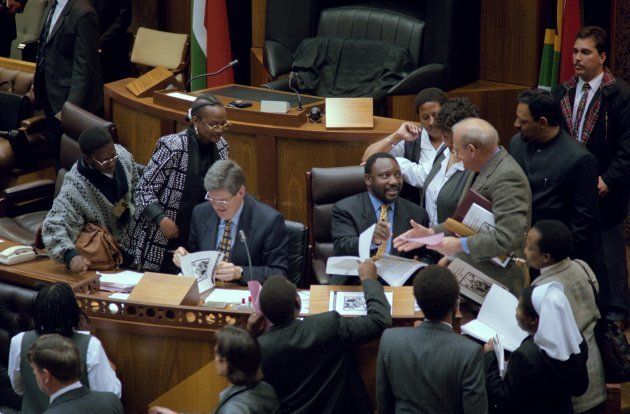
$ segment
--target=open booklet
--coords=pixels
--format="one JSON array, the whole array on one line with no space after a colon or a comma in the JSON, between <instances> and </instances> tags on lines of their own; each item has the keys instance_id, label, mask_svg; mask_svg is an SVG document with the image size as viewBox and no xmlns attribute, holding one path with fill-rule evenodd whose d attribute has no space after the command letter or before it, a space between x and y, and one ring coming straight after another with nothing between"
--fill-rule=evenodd
<instances>
[{"instance_id":1,"label":"open booklet","mask_svg":"<svg viewBox=\"0 0 630 414\"><path fill-rule=\"evenodd\" d=\"M336 291L331 291L329 298L329 311L336 311L343 316L358 316L367 314L367 306L364 294L364 292ZM393 314L393 292L385 292L385 296L390 305Z\"/></svg>"},{"instance_id":2,"label":"open booklet","mask_svg":"<svg viewBox=\"0 0 630 414\"><path fill-rule=\"evenodd\" d=\"M388 254L384 254L379 260L375 262L378 275L391 286L402 286L416 270L427 265L426 263ZM369 259L371 242L375 227L374 224L359 235L359 256L342 256L330 257L327 262L326 269L326 274L350 276L358 276L358 267L362 260Z\"/></svg>"},{"instance_id":3,"label":"open booklet","mask_svg":"<svg viewBox=\"0 0 630 414\"><path fill-rule=\"evenodd\" d=\"M523 340L528 336L528 333L521 329L518 325L515 314L516 308L518 304L518 299L508 291L495 284L490 289L484 300L477 318L467 323L461 327L462 333L467 334L481 341L485 342L497 336L504 349L511 352L518 348Z\"/></svg>"},{"instance_id":4,"label":"open booklet","mask_svg":"<svg viewBox=\"0 0 630 414\"><path fill-rule=\"evenodd\" d=\"M452 271L460 285L460 293L467 298L480 305L483 303L484 299L494 284L506 289L504 286L469 264L458 258L454 258L454 260L449 264L448 269Z\"/></svg>"},{"instance_id":5,"label":"open booklet","mask_svg":"<svg viewBox=\"0 0 630 414\"><path fill-rule=\"evenodd\" d=\"M495 232L495 219L494 214L478 204L473 202L461 222L476 233L487 232ZM509 263L511 257L508 256L504 257L495 257L491 259L495 264L505 268Z\"/></svg>"},{"instance_id":6,"label":"open booklet","mask_svg":"<svg viewBox=\"0 0 630 414\"><path fill-rule=\"evenodd\" d=\"M224 254L217 251L202 251L200 252L192 253L182 256L180 260L181 266L181 272L183 276L197 278L199 292L201 295L214 287L213 273L216 266L219 263L223 260Z\"/></svg>"}]
</instances>

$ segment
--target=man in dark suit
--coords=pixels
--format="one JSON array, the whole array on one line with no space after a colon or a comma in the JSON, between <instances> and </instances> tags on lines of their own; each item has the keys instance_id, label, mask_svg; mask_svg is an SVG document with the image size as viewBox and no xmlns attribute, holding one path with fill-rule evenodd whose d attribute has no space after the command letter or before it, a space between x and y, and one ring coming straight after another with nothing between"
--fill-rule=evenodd
<instances>
[{"instance_id":1,"label":"man in dark suit","mask_svg":"<svg viewBox=\"0 0 630 414\"><path fill-rule=\"evenodd\" d=\"M449 269L436 266L429 266L414 279L414 295L426 318L419 327L386 329L380 343L377 366L377 399L379 413L453 413L484 414L488 411L485 384L482 348L476 343L453 332L452 320L458 306L459 284Z\"/></svg>"},{"instance_id":2,"label":"man in dark suit","mask_svg":"<svg viewBox=\"0 0 630 414\"><path fill-rule=\"evenodd\" d=\"M296 287L283 278L275 276L270 277L263 286L259 297L260 307L265 317L273 323L273 327L258 337L261 349L263 374L266 381L273 386L281 403L281 412L299 414L373 413L367 394L356 365L355 351L358 346L378 338L384 329L391 326L391 310L384 294L382 285L377 281L376 265L367 259L359 268L359 277L362 281L367 311L365 316L346 318L333 311L298 319L301 304ZM252 317L254 326L257 319Z\"/></svg>"},{"instance_id":3,"label":"man in dark suit","mask_svg":"<svg viewBox=\"0 0 630 414\"><path fill-rule=\"evenodd\" d=\"M399 164L393 156L387 153L380 152L372 155L367 159L365 166L365 180L367 191L344 199L336 203L333 207L331 232L335 256L359 256L359 236L372 225L376 225L372 238L371 250L374 255L380 250L386 253L408 257L412 257L422 252L418 251L405 252L401 254L391 248L392 239L409 229L411 220L421 224L426 224L426 214L423 208L404 199L399 197L403 182ZM382 249L378 248L384 243Z\"/></svg>"},{"instance_id":4,"label":"man in dark suit","mask_svg":"<svg viewBox=\"0 0 630 414\"><path fill-rule=\"evenodd\" d=\"M271 207L246 195L244 174L240 166L231 160L218 160L210 167L205 177L204 183L209 203L198 204L193 210L188 245L188 251L182 247L178 248L174 256L175 265L180 266L179 258L189 252L216 250L225 253L225 259L215 267L214 277L219 281L244 283L252 279L262 282L271 275L287 276L288 260L286 252L288 239L283 216ZM245 244L240 237L241 230L244 233L253 265L249 267Z\"/></svg>"},{"instance_id":5,"label":"man in dark suit","mask_svg":"<svg viewBox=\"0 0 630 414\"><path fill-rule=\"evenodd\" d=\"M32 367L39 387L46 394L50 396L50 405L43 413L48 414L82 414L86 413L101 414L123 414L123 408L119 399L112 393L91 391L80 383L81 371L81 361L78 350L74 343L69 339L57 334L47 334L39 337L31 346L28 351L28 360Z\"/></svg>"},{"instance_id":6,"label":"man in dark suit","mask_svg":"<svg viewBox=\"0 0 630 414\"><path fill-rule=\"evenodd\" d=\"M101 114L103 106L103 84L98 51L99 31L98 18L90 0L53 0L45 11L42 29L40 34L34 82L35 97L37 102L43 109L46 116L49 138L55 160L59 161L59 145L62 132L58 117L64 103L68 101L93 113Z\"/></svg>"},{"instance_id":7,"label":"man in dark suit","mask_svg":"<svg viewBox=\"0 0 630 414\"><path fill-rule=\"evenodd\" d=\"M9 57L10 55L12 42L17 36L15 20L15 13L21 13L28 0L0 0L0 57Z\"/></svg>"},{"instance_id":8,"label":"man in dark suit","mask_svg":"<svg viewBox=\"0 0 630 414\"><path fill-rule=\"evenodd\" d=\"M129 42L130 38L127 30L132 20L131 0L92 0L97 14L100 28L99 49L103 74L104 83L112 82L129 76L131 71L131 67L129 55Z\"/></svg>"}]
</instances>

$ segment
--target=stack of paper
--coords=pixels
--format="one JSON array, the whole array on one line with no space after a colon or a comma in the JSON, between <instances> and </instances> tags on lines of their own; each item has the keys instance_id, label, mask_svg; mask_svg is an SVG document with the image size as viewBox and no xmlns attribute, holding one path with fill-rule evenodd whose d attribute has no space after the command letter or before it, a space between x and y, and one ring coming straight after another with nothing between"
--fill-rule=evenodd
<instances>
[{"instance_id":1,"label":"stack of paper","mask_svg":"<svg viewBox=\"0 0 630 414\"><path fill-rule=\"evenodd\" d=\"M100 277L100 286L101 290L108 291L126 293L130 293L138 283L144 274L142 273L127 270L117 273L108 273L96 272Z\"/></svg>"},{"instance_id":2,"label":"stack of paper","mask_svg":"<svg viewBox=\"0 0 630 414\"><path fill-rule=\"evenodd\" d=\"M237 289L225 289L215 288L208 296L205 301L207 303L218 303L235 304L239 305L248 304L250 299L251 295L249 290Z\"/></svg>"},{"instance_id":3,"label":"stack of paper","mask_svg":"<svg viewBox=\"0 0 630 414\"><path fill-rule=\"evenodd\" d=\"M182 256L180 260L181 266L181 272L183 276L189 277L193 277L197 279L199 293L202 294L208 291L214 287L214 281L212 276L216 265L222 260L223 260L224 254L216 251L202 251L200 252L192 253Z\"/></svg>"},{"instance_id":4,"label":"stack of paper","mask_svg":"<svg viewBox=\"0 0 630 414\"><path fill-rule=\"evenodd\" d=\"M504 288L506 287L504 286L469 264L458 258L454 258L454 260L449 264L448 268L456 277L460 285L460 291L462 295L480 305L483 303L484 299L494 284Z\"/></svg>"},{"instance_id":5,"label":"stack of paper","mask_svg":"<svg viewBox=\"0 0 630 414\"><path fill-rule=\"evenodd\" d=\"M331 291L329 299L329 311L337 311L340 315L347 316L358 316L367 314L367 307L364 294L363 292ZM393 313L393 292L385 292L385 296L391 307Z\"/></svg>"}]
</instances>

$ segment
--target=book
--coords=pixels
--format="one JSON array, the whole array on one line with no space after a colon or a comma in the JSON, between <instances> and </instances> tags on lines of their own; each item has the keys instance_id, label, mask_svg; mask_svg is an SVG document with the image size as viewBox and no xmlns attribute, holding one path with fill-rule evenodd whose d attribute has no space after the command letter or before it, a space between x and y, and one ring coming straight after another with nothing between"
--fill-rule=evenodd
<instances>
[{"instance_id":1,"label":"book","mask_svg":"<svg viewBox=\"0 0 630 414\"><path fill-rule=\"evenodd\" d=\"M484 299L494 284L506 289L506 287L469 264L458 258L454 258L452 262L449 264L448 268L456 277L460 285L460 293L465 297L480 305L483 303Z\"/></svg>"},{"instance_id":2,"label":"book","mask_svg":"<svg viewBox=\"0 0 630 414\"><path fill-rule=\"evenodd\" d=\"M461 327L462 333L469 335L485 343L496 335L505 350L512 352L518 348L523 340L528 336L528 333L521 329L518 325L515 314L518 303L518 299L507 290L494 283L490 289L483 302L480 310L477 319L471 321Z\"/></svg>"},{"instance_id":3,"label":"book","mask_svg":"<svg viewBox=\"0 0 630 414\"><path fill-rule=\"evenodd\" d=\"M329 311L336 311L343 316L356 316L367 315L367 307L365 299L364 292L335 291L331 291L329 298ZM385 296L393 313L393 292L385 292Z\"/></svg>"},{"instance_id":4,"label":"book","mask_svg":"<svg viewBox=\"0 0 630 414\"><path fill-rule=\"evenodd\" d=\"M181 270L182 275L186 277L193 277L197 279L199 293L202 294L208 291L214 287L214 282L213 275L216 265L223 260L224 254L217 251L202 251L200 252L190 253L185 255L180 258Z\"/></svg>"}]
</instances>

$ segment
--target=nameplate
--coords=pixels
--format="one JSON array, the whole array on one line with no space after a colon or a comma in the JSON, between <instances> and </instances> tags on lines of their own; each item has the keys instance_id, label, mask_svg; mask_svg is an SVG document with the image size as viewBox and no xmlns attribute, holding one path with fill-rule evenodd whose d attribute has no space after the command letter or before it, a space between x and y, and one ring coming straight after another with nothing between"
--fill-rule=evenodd
<instances>
[{"instance_id":1,"label":"nameplate","mask_svg":"<svg viewBox=\"0 0 630 414\"><path fill-rule=\"evenodd\" d=\"M273 101L261 100L260 112L273 113L287 113L290 108L289 102L283 101Z\"/></svg>"}]
</instances>

